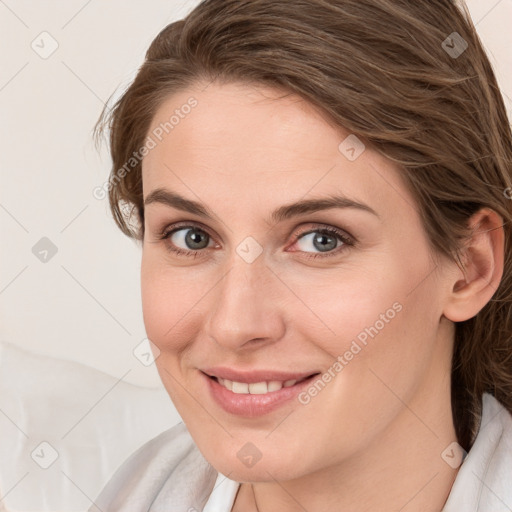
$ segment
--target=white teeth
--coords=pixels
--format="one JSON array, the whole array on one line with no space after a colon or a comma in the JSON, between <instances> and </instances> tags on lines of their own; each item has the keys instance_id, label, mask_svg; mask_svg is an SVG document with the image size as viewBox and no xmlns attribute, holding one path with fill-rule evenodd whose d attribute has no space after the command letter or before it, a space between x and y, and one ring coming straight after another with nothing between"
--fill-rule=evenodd
<instances>
[{"instance_id":1,"label":"white teeth","mask_svg":"<svg viewBox=\"0 0 512 512\"><path fill-rule=\"evenodd\" d=\"M250 383L249 386L249 390L250 394L264 394L268 392L268 387L266 382L259 382L257 383Z\"/></svg>"},{"instance_id":2,"label":"white teeth","mask_svg":"<svg viewBox=\"0 0 512 512\"><path fill-rule=\"evenodd\" d=\"M252 383L248 384L220 378L216 378L220 384L229 390L236 394L265 394L269 392L277 391L284 387L289 387L296 384L298 380L288 380L284 382L280 381L275 381Z\"/></svg>"},{"instance_id":3,"label":"white teeth","mask_svg":"<svg viewBox=\"0 0 512 512\"><path fill-rule=\"evenodd\" d=\"M232 391L233 393L242 394L248 394L249 392L249 384L245 383L235 382L233 380L232 385Z\"/></svg>"},{"instance_id":4,"label":"white teeth","mask_svg":"<svg viewBox=\"0 0 512 512\"><path fill-rule=\"evenodd\" d=\"M283 383L279 381L270 381L268 384L268 390L269 392L276 391L280 390L283 386Z\"/></svg>"}]
</instances>

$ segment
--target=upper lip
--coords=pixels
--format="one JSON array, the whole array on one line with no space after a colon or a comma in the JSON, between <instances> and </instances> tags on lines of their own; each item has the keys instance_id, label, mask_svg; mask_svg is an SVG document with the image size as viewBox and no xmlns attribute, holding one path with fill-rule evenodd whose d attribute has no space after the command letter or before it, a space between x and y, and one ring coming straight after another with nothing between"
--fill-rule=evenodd
<instances>
[{"instance_id":1,"label":"upper lip","mask_svg":"<svg viewBox=\"0 0 512 512\"><path fill-rule=\"evenodd\" d=\"M266 381L280 381L284 382L290 380L300 380L306 377L319 373L318 371L300 372L289 372L272 370L268 369L243 371L237 370L233 368L223 367L212 367L203 369L201 371L209 376L215 377L248 384Z\"/></svg>"}]
</instances>

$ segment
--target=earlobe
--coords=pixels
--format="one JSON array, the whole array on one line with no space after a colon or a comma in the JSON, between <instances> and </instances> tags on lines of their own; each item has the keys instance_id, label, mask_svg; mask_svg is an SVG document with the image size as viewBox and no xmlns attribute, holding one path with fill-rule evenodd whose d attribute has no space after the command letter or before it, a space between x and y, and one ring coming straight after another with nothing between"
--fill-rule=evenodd
<instances>
[{"instance_id":1,"label":"earlobe","mask_svg":"<svg viewBox=\"0 0 512 512\"><path fill-rule=\"evenodd\" d=\"M468 225L472 229L473 235L466 243L462 253L463 269L459 268L455 275L450 295L444 309L443 313L450 321L459 322L467 320L475 316L489 301L497 290L503 274L504 256L504 234L502 217L493 210L486 208L482 208L470 218Z\"/></svg>"}]
</instances>

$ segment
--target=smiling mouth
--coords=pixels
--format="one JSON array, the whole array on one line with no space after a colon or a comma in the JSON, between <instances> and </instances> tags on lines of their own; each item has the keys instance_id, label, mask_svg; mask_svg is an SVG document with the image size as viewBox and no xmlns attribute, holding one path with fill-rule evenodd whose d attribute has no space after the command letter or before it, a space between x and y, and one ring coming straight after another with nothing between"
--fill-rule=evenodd
<instances>
[{"instance_id":1,"label":"smiling mouth","mask_svg":"<svg viewBox=\"0 0 512 512\"><path fill-rule=\"evenodd\" d=\"M228 379L207 375L210 379L215 381L223 387L235 394L242 394L261 395L276 392L284 388L288 388L313 378L321 374L318 372L299 379L292 379L284 381L273 380L250 383L233 381Z\"/></svg>"},{"instance_id":2,"label":"smiling mouth","mask_svg":"<svg viewBox=\"0 0 512 512\"><path fill-rule=\"evenodd\" d=\"M242 372L237 370L225 368L215 368L201 372L212 400L226 412L235 416L249 418L261 417L271 413L286 404L297 407L300 402L294 400L303 389L310 385L313 380L318 378L321 373L317 371L313 373L305 372L284 372L276 370L254 370L250 372ZM231 380L226 377L231 377L239 380Z\"/></svg>"}]
</instances>

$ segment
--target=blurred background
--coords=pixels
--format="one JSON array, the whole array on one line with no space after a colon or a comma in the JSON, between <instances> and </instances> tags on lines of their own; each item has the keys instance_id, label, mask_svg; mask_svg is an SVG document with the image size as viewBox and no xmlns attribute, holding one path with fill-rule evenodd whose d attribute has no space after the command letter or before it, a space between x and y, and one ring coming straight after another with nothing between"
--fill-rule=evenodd
<instances>
[{"instance_id":1,"label":"blurred background","mask_svg":"<svg viewBox=\"0 0 512 512\"><path fill-rule=\"evenodd\" d=\"M109 96L118 96L133 78L153 37L167 24L186 15L200 0L152 0L145 2L130 0L77 0L34 2L23 0L0 0L0 170L1 174L0 203L1 256L0 275L0 497L8 510L85 510L119 464L141 444L181 420L162 387L149 352L141 312L139 277L140 249L114 226L106 198L98 199L93 192L108 179L110 163L105 147L98 153L92 140L92 130ZM467 4L494 69L512 119L512 0L468 0Z\"/></svg>"}]
</instances>

